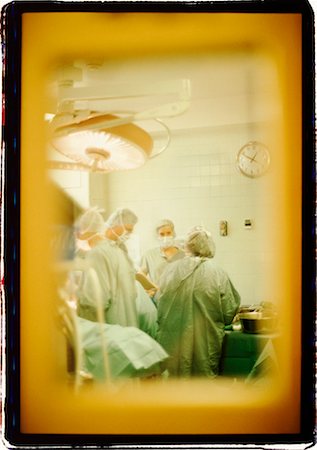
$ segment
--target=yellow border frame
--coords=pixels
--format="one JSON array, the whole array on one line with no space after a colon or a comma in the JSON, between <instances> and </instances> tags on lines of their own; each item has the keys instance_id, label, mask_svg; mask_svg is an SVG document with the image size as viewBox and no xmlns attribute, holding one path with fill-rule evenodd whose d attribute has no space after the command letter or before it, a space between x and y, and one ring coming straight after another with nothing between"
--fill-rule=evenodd
<instances>
[{"instance_id":1,"label":"yellow border frame","mask_svg":"<svg viewBox=\"0 0 317 450\"><path fill-rule=\"evenodd\" d=\"M301 289L300 263L301 259L301 14L168 13L64 13L24 13L22 19L21 194L21 433L112 434L183 434L298 433L300 425ZM56 62L73 58L99 57L110 58L137 58L141 56L217 50L231 48L249 48L267 53L277 65L284 116L277 145L281 149L275 161L279 168L275 187L283 200L281 208L275 214L283 232L278 244L280 251L276 266L279 271L280 284L276 287L284 314L284 322L288 324L282 337L281 354L281 383L263 392L242 389L229 394L226 386L214 388L207 383L172 383L159 386L145 386L141 392L128 386L115 394L99 389L75 395L65 386L65 381L57 368L54 353L60 341L54 322L54 288L50 273L48 237L50 223L55 220L54 195L47 186L45 167L45 149L46 137L42 118L47 108L46 85L51 69Z\"/></svg>"}]
</instances>

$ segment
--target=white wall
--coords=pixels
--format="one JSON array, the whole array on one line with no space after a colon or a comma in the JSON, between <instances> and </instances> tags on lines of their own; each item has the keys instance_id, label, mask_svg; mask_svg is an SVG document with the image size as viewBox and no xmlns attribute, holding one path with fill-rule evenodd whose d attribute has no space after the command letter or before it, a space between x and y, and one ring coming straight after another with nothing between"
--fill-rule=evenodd
<instances>
[{"instance_id":1,"label":"white wall","mask_svg":"<svg viewBox=\"0 0 317 450\"><path fill-rule=\"evenodd\" d=\"M259 303L264 300L275 302L273 287L270 281L274 250L271 245L272 224L275 205L271 190L274 168L261 178L250 179L242 175L236 168L236 155L241 146L253 138L269 145L271 125L267 128L263 125L255 127L250 125L230 125L173 134L170 147L160 156L149 161L141 168L131 171L107 174L108 194L105 207L109 215L116 207L130 207L140 218L135 230L140 240L141 252L156 244L154 229L156 223L163 218L169 218L174 221L178 236L185 235L190 227L201 224L211 231L217 247L215 259L227 272L241 295L243 304ZM229 235L223 238L219 233L219 220L227 220ZM252 230L244 228L244 219L252 219L253 225Z\"/></svg>"}]
</instances>

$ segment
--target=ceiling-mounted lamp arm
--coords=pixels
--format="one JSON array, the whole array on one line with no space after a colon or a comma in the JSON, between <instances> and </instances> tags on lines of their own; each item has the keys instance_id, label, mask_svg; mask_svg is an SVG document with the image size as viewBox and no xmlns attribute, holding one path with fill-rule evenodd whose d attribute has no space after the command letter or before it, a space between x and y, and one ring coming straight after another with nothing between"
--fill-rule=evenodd
<instances>
[{"instance_id":1,"label":"ceiling-mounted lamp arm","mask_svg":"<svg viewBox=\"0 0 317 450\"><path fill-rule=\"evenodd\" d=\"M111 99L130 98L160 95L176 95L181 100L189 101L191 96L191 91L190 80L186 79L179 80L164 81L146 84L102 84L85 87L60 86L58 96L60 105L65 102L84 101L91 101Z\"/></svg>"},{"instance_id":2,"label":"ceiling-mounted lamp arm","mask_svg":"<svg viewBox=\"0 0 317 450\"><path fill-rule=\"evenodd\" d=\"M102 121L102 115L105 113L104 108L100 107L100 112L93 114L97 119L90 121L85 125L86 129L94 130L105 129L128 124L134 121L171 117L179 115L183 113L189 108L191 92L190 80L186 79L177 80L164 81L142 85L138 84L128 84L122 85L115 84L97 85L86 87L60 86L59 91L58 110L57 114L51 123L51 128L56 136L61 136L76 132L82 127L82 123L91 117L91 112L86 106L86 110L77 111L75 107L75 102L98 101L103 101L105 100L152 96L159 96L161 102L164 95L176 95L177 99L158 106L111 120Z\"/></svg>"},{"instance_id":3,"label":"ceiling-mounted lamp arm","mask_svg":"<svg viewBox=\"0 0 317 450\"><path fill-rule=\"evenodd\" d=\"M63 126L59 123L56 129L52 120L52 126L54 130L55 136L62 136L77 132L82 127L81 122L85 122L85 130L92 130L107 129L126 124L140 120L148 120L179 115L186 111L190 105L190 101L178 101L180 102L170 103L153 108L131 115L111 120L102 121L102 114L99 121L97 116L94 118L97 120L88 122L87 121L85 116L77 118L76 123L66 124Z\"/></svg>"},{"instance_id":4,"label":"ceiling-mounted lamp arm","mask_svg":"<svg viewBox=\"0 0 317 450\"><path fill-rule=\"evenodd\" d=\"M134 120L145 120L149 119L166 117L170 117L182 114L189 108L190 104L190 100L181 100L183 101L174 102L163 105L143 111L134 115Z\"/></svg>"}]
</instances>

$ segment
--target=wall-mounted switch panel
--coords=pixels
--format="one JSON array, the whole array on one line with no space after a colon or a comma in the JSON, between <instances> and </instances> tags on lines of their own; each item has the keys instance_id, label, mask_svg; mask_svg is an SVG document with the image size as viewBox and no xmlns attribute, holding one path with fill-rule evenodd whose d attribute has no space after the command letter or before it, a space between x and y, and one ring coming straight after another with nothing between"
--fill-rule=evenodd
<instances>
[{"instance_id":1,"label":"wall-mounted switch panel","mask_svg":"<svg viewBox=\"0 0 317 450\"><path fill-rule=\"evenodd\" d=\"M244 228L247 229L252 229L253 225L253 223L251 219L245 219L244 222Z\"/></svg>"},{"instance_id":2,"label":"wall-mounted switch panel","mask_svg":"<svg viewBox=\"0 0 317 450\"><path fill-rule=\"evenodd\" d=\"M220 236L227 236L228 232L228 225L227 221L223 220L219 222L219 228Z\"/></svg>"}]
</instances>

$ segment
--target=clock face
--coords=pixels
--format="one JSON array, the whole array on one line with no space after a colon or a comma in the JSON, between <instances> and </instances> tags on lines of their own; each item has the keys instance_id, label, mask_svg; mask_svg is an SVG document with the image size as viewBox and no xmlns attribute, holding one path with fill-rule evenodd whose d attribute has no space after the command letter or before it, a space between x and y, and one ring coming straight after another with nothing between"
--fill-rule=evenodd
<instances>
[{"instance_id":1,"label":"clock face","mask_svg":"<svg viewBox=\"0 0 317 450\"><path fill-rule=\"evenodd\" d=\"M265 145L255 141L251 141L242 147L238 153L237 158L237 164L240 171L245 175L252 178L258 177L262 175L266 172L269 167L270 163L270 155L268 150Z\"/></svg>"}]
</instances>

